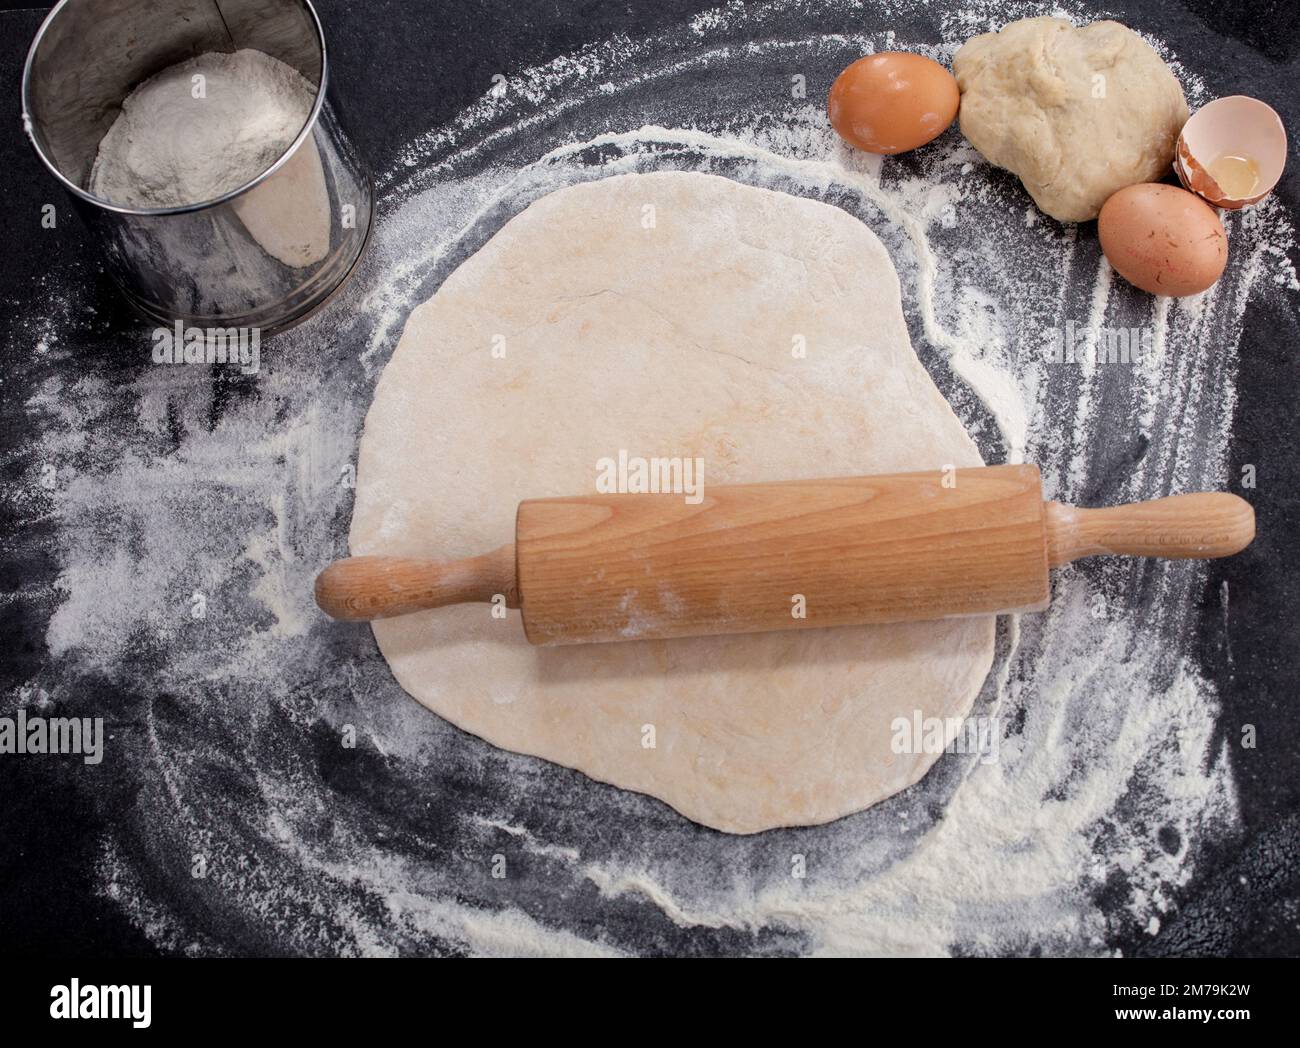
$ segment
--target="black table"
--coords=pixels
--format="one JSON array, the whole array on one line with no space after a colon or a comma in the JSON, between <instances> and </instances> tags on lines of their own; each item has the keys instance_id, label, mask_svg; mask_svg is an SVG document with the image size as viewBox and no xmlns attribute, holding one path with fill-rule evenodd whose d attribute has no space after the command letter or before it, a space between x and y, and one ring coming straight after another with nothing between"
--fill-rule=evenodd
<instances>
[{"instance_id":1,"label":"black table","mask_svg":"<svg viewBox=\"0 0 1300 1048\"><path fill-rule=\"evenodd\" d=\"M0 13L0 91L10 115L0 154L8 179L0 226L9 259L0 270L3 336L2 621L4 716L21 704L64 715L105 717L107 759L91 768L72 758L0 755L0 938L9 952L110 954L457 953L467 948L454 929L423 913L419 899L447 901L483 918L521 912L541 928L646 953L798 952L805 943L787 928L717 929L676 921L642 894L609 894L532 840L579 849L614 864L639 836L658 833L746 876L769 852L690 825L659 803L591 783L571 771L497 751L404 701L366 632L313 625L301 639L317 667L260 698L238 683L186 677L183 662L199 629L207 646L277 631L262 605L218 597L316 568L271 552L268 573L252 570L239 530L267 522L232 508L226 576L175 589L168 608L146 607L129 581L101 598L121 611L112 660L94 658L104 643L69 635L57 616L77 578L61 582L71 528L100 557L167 558L106 504L101 521L63 520L49 491L131 456L185 456L187 434L218 431L235 406L282 395L278 387L213 372L178 394L148 372L147 345L102 271L65 199L20 134L17 94L25 52L43 11ZM1154 936L1123 918L1122 884L1107 880L1091 901L1113 917L1105 944L1020 942L1004 951L1295 955L1300 949L1300 790L1297 786L1300 600L1294 565L1300 553L1300 434L1294 392L1300 384L1300 294L1285 305L1251 305L1244 319L1230 462L1258 464L1258 540L1243 556L1213 565L1189 622L1200 673L1216 682L1224 739L1254 724L1258 747L1227 746L1241 814L1236 827L1210 838ZM483 98L494 78L623 34L634 40L664 32L715 5L695 0L484 0L449 5L399 0L320 0L343 114L356 145L380 172L415 138ZM1163 39L1221 95L1247 92L1270 101L1292 130L1300 126L1299 11L1293 0L1120 2L1106 12ZM339 363L359 350L342 324L339 346L296 347L267 370L316 367L360 388L368 381ZM774 36L851 19L785 6L762 30ZM463 875L500 850L520 873L499 881ZM1277 193L1300 224L1300 171L1293 157ZM506 809L510 828L466 835L463 817ZM324 523L340 553L348 518L345 498ZM902 18L900 37L927 39L932 13ZM384 753L369 740L395 734L410 739L405 753ZM1230 651L1222 635L1224 582L1233 594ZM835 828L796 838L811 847L833 847ZM289 488L302 451L288 445L281 466ZM93 385L95 412L79 413L78 383ZM206 617L195 618L191 590L208 589ZM57 205L58 228L42 229L41 206ZM220 498L194 503L195 514L223 513ZM356 747L338 745L340 725L356 726ZM292 829L276 813L297 793ZM340 317L359 303L352 291L332 307ZM360 416L339 420L347 446ZM871 29L870 4L854 25ZM335 461L309 465L332 477Z\"/></svg>"}]
</instances>

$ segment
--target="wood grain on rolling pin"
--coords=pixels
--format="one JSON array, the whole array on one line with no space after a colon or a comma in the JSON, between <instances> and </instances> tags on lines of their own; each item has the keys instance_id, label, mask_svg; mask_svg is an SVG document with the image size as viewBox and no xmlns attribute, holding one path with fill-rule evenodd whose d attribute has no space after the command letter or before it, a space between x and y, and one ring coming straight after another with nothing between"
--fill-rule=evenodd
<instances>
[{"instance_id":1,"label":"wood grain on rolling pin","mask_svg":"<svg viewBox=\"0 0 1300 1048\"><path fill-rule=\"evenodd\" d=\"M942 472L728 486L705 490L702 503L688 506L681 495L613 495L531 500L520 503L516 525L517 561L524 627L530 642L543 644L758 631L896 621L903 606L917 619L1043 609L1050 595L1040 476L1035 466L1019 465L955 471L955 486L944 488ZM806 618L792 617L794 596L806 599Z\"/></svg>"}]
</instances>

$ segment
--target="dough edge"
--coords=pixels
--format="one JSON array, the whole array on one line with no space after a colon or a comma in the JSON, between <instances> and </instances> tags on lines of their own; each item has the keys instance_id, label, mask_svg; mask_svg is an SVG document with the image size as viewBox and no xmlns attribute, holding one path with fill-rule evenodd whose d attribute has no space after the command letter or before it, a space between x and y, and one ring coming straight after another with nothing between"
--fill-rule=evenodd
<instances>
[{"instance_id":1,"label":"dough edge","mask_svg":"<svg viewBox=\"0 0 1300 1048\"><path fill-rule=\"evenodd\" d=\"M681 796L674 796L598 772L550 752L542 745L528 745L438 706L423 696L419 670L408 668L402 641L389 633L391 624L400 620L373 623L377 643L400 686L424 706L458 728L497 747L577 770L590 779L652 796L697 823L730 834L750 834L778 828L820 825L854 814L907 789L922 779L941 755L906 755L907 774L895 777L887 794L867 801L855 796L838 803L818 805L787 818L747 818L714 810ZM873 231L854 216L821 201L752 186L712 174L673 171L648 174L624 174L566 186L532 202L451 273L430 298L412 310L397 348L377 383L371 413L381 401L386 378L396 381L392 365L444 290L462 291L481 277L476 271L492 253L486 251L498 237L521 235L520 222L532 213L535 218L555 209L564 195L606 191L605 184L635 179L642 187L650 180L703 180L726 184L728 193L782 198L782 206L833 212L837 222L848 222L856 227L865 244L887 261L893 307L902 323L901 293L892 261ZM961 645L976 652L956 706L939 715L967 717L995 659L996 616L963 620ZM359 533L357 512L366 475L363 454L358 460L358 495L350 538L353 554L384 552L372 535ZM907 338L914 367L924 376L924 391L934 410L942 410L960 426L951 408L930 379ZM983 464L967 435L972 457L956 456L958 467ZM688 644L692 641L627 643L632 644ZM441 612L429 612L407 618L415 621ZM849 631L895 627L845 627ZM371 415L367 413L366 434L371 430ZM512 616L512 626L523 633Z\"/></svg>"}]
</instances>

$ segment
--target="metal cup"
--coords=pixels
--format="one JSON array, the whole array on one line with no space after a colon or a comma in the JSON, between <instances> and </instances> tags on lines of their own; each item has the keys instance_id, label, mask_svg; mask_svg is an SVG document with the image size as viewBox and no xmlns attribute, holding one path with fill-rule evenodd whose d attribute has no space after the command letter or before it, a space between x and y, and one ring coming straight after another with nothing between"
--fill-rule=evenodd
<instances>
[{"instance_id":1,"label":"metal cup","mask_svg":"<svg viewBox=\"0 0 1300 1048\"><path fill-rule=\"evenodd\" d=\"M297 323L322 305L352 272L366 245L372 221L373 193L368 173L339 125L329 99L326 47L320 22L309 0L61 0L45 19L29 51L22 82L23 124L39 156L68 191L104 252L113 277L134 305L155 321L213 327L249 327L271 333ZM231 52L246 48L259 50L288 64L317 86L313 108L302 131L273 164L250 181L214 200L142 210L104 200L85 189L101 140L119 114L123 100L138 84L172 65L212 51Z\"/></svg>"}]
</instances>

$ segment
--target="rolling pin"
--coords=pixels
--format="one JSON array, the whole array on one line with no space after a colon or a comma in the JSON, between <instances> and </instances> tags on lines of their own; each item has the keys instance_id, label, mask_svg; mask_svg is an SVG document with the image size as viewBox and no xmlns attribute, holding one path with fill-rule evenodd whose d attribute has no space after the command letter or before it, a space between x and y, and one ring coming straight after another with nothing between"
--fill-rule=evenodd
<instances>
[{"instance_id":1,"label":"rolling pin","mask_svg":"<svg viewBox=\"0 0 1300 1048\"><path fill-rule=\"evenodd\" d=\"M1037 466L1008 465L958 470L711 487L697 505L675 494L613 494L527 500L518 505L514 543L473 558L446 561L361 555L337 561L318 575L315 591L320 608L337 619L370 620L464 602L493 602L520 610L526 638L535 645L736 633L930 619L1046 609L1050 594L1049 568L1100 554L1174 558L1215 558L1237 553L1254 539L1254 509L1228 492L1188 494L1102 509L1082 509L1044 500Z\"/></svg>"}]
</instances>

